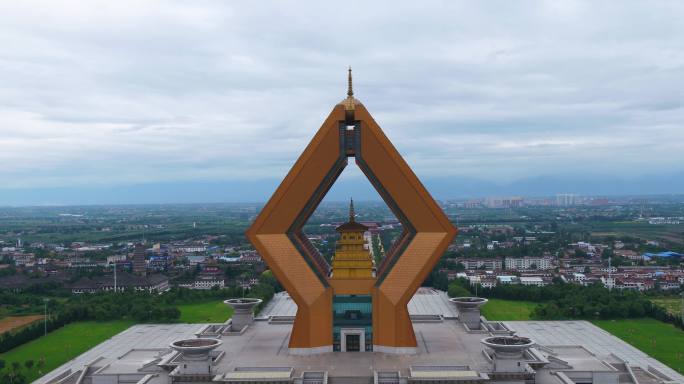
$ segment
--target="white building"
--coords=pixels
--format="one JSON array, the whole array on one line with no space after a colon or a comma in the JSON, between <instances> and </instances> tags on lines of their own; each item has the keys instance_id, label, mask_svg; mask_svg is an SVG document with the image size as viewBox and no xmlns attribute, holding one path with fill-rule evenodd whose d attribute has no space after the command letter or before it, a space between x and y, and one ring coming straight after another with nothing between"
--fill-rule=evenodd
<instances>
[{"instance_id":1,"label":"white building","mask_svg":"<svg viewBox=\"0 0 684 384\"><path fill-rule=\"evenodd\" d=\"M565 193L563 194L557 194L556 197L556 205L559 206L571 206L577 204L577 198L578 196L574 194Z\"/></svg>"},{"instance_id":2,"label":"white building","mask_svg":"<svg viewBox=\"0 0 684 384\"><path fill-rule=\"evenodd\" d=\"M207 248L206 246L202 245L191 245L187 246L183 246L174 248L176 252L193 253L199 253L206 252Z\"/></svg>"},{"instance_id":3,"label":"white building","mask_svg":"<svg viewBox=\"0 0 684 384\"><path fill-rule=\"evenodd\" d=\"M601 277L601 281L606 288L611 289L615 288L615 278L613 277L607 277L603 276L605 277Z\"/></svg>"},{"instance_id":4,"label":"white building","mask_svg":"<svg viewBox=\"0 0 684 384\"><path fill-rule=\"evenodd\" d=\"M542 278L538 276L534 276L526 277L524 276L519 278L520 283L521 285L532 286L537 286L541 287L545 285L545 284Z\"/></svg>"},{"instance_id":5,"label":"white building","mask_svg":"<svg viewBox=\"0 0 684 384\"><path fill-rule=\"evenodd\" d=\"M474 276L467 276L468 282L469 280L470 285L474 285L479 284L481 283L481 279L480 276L476 276L472 275Z\"/></svg>"},{"instance_id":6,"label":"white building","mask_svg":"<svg viewBox=\"0 0 684 384\"><path fill-rule=\"evenodd\" d=\"M225 281L222 279L211 279L201 278L195 280L192 286L192 289L205 290L212 289L215 285L221 289L225 287Z\"/></svg>"},{"instance_id":7,"label":"white building","mask_svg":"<svg viewBox=\"0 0 684 384\"><path fill-rule=\"evenodd\" d=\"M35 262L35 255L32 253L14 253L12 256L13 262L14 260L15 265L20 266L33 266Z\"/></svg>"},{"instance_id":8,"label":"white building","mask_svg":"<svg viewBox=\"0 0 684 384\"><path fill-rule=\"evenodd\" d=\"M150 293L157 293L169 290L169 281L167 277L162 275L152 275L144 277L125 273L119 273L116 280L111 276L103 276L92 278L82 278L71 286L72 293L76 294L89 293L94 293L102 291L116 291L120 292L128 290L137 291L146 291Z\"/></svg>"},{"instance_id":9,"label":"white building","mask_svg":"<svg viewBox=\"0 0 684 384\"><path fill-rule=\"evenodd\" d=\"M503 276L498 276L496 277L499 284L514 284L518 283L518 278L515 276L501 275Z\"/></svg>"},{"instance_id":10,"label":"white building","mask_svg":"<svg viewBox=\"0 0 684 384\"><path fill-rule=\"evenodd\" d=\"M526 270L530 269L547 270L552 269L553 267L552 259L548 257L526 257L520 258L505 258L505 266L507 270Z\"/></svg>"},{"instance_id":11,"label":"white building","mask_svg":"<svg viewBox=\"0 0 684 384\"><path fill-rule=\"evenodd\" d=\"M111 264L119 262L125 262L127 258L128 257L124 254L122 255L117 255L107 256L107 264Z\"/></svg>"},{"instance_id":12,"label":"white building","mask_svg":"<svg viewBox=\"0 0 684 384\"><path fill-rule=\"evenodd\" d=\"M573 273L573 281L582 283L583 282L586 280L586 275L582 273Z\"/></svg>"},{"instance_id":13,"label":"white building","mask_svg":"<svg viewBox=\"0 0 684 384\"><path fill-rule=\"evenodd\" d=\"M461 263L467 270L485 269L488 270L501 270L503 265L502 260L498 259L457 259L457 262Z\"/></svg>"}]
</instances>

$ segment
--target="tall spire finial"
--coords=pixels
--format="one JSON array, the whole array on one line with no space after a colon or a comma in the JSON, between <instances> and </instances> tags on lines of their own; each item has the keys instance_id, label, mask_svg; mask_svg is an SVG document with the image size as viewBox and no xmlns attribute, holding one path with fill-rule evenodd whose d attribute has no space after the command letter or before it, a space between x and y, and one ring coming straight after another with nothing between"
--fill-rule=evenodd
<instances>
[{"instance_id":1,"label":"tall spire finial","mask_svg":"<svg viewBox=\"0 0 684 384\"><path fill-rule=\"evenodd\" d=\"M347 94L348 98L352 98L353 96L352 77L352 70L351 66L349 66L348 71L348 90Z\"/></svg>"},{"instance_id":2,"label":"tall spire finial","mask_svg":"<svg viewBox=\"0 0 684 384\"><path fill-rule=\"evenodd\" d=\"M354 209L353 198L351 200L350 198L349 216L349 222L354 222L355 220L355 213Z\"/></svg>"}]
</instances>

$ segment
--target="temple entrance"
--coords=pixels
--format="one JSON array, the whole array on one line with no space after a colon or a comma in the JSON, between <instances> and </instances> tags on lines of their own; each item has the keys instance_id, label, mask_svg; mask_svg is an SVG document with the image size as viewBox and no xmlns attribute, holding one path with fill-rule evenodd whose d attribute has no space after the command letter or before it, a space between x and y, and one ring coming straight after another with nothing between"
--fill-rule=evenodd
<instances>
[{"instance_id":1,"label":"temple entrance","mask_svg":"<svg viewBox=\"0 0 684 384\"><path fill-rule=\"evenodd\" d=\"M344 352L348 351L365 352L372 351L373 342L372 311L372 301L370 295L335 295L333 298L333 351Z\"/></svg>"},{"instance_id":2,"label":"temple entrance","mask_svg":"<svg viewBox=\"0 0 684 384\"><path fill-rule=\"evenodd\" d=\"M346 336L346 352L359 352L360 350L360 335L356 334L349 334L347 335Z\"/></svg>"},{"instance_id":3,"label":"temple entrance","mask_svg":"<svg viewBox=\"0 0 684 384\"><path fill-rule=\"evenodd\" d=\"M341 343L339 351L344 352L361 352L366 351L366 335L364 329L356 328L342 328L340 332Z\"/></svg>"}]
</instances>

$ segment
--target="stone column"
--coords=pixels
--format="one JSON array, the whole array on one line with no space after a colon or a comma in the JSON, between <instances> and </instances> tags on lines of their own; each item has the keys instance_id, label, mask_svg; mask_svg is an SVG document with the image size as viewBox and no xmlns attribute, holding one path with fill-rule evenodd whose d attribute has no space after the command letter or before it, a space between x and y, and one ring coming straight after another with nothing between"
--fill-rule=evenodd
<instances>
[{"instance_id":1,"label":"stone column","mask_svg":"<svg viewBox=\"0 0 684 384\"><path fill-rule=\"evenodd\" d=\"M224 303L232 307L234 311L232 318L231 330L234 332L240 332L244 327L253 323L254 319L253 313L254 307L261 303L262 299L252 298L240 298L238 299L229 299L224 301Z\"/></svg>"},{"instance_id":2,"label":"stone column","mask_svg":"<svg viewBox=\"0 0 684 384\"><path fill-rule=\"evenodd\" d=\"M524 352L535 343L529 338L514 336L495 336L486 338L481 340L482 344L494 351L493 358L494 372L525 372L527 364L522 364L525 360Z\"/></svg>"},{"instance_id":3,"label":"stone column","mask_svg":"<svg viewBox=\"0 0 684 384\"><path fill-rule=\"evenodd\" d=\"M211 375L211 363L210 352L222 343L221 340L208 338L198 338L196 339L188 339L175 341L169 346L173 349L181 353L181 358L177 369L175 375L181 376L188 375Z\"/></svg>"},{"instance_id":4,"label":"stone column","mask_svg":"<svg viewBox=\"0 0 684 384\"><path fill-rule=\"evenodd\" d=\"M481 329L480 324L480 306L484 305L488 300L484 298L474 297L456 297L449 300L456 305L458 311L459 321L463 323L471 330L477 330Z\"/></svg>"}]
</instances>

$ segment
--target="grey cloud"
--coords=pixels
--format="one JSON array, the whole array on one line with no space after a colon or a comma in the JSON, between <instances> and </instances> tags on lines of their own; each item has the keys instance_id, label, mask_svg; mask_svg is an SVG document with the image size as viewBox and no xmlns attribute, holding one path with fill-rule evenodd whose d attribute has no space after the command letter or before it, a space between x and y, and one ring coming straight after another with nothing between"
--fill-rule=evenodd
<instances>
[{"instance_id":1,"label":"grey cloud","mask_svg":"<svg viewBox=\"0 0 684 384\"><path fill-rule=\"evenodd\" d=\"M682 100L684 96L684 4L677 2L626 1L617 3L584 1L490 2L442 1L411 3L353 1L343 6L310 1L242 3L208 2L5 2L0 4L0 177L8 181L4 187L59 186L190 180L238 180L282 177L333 106L345 96L345 66L354 65L356 93L420 176L459 175L495 180L583 171L622 175L680 171L684 156L677 146L684 141ZM666 153L670 155L635 157L635 153Z\"/></svg>"}]
</instances>

